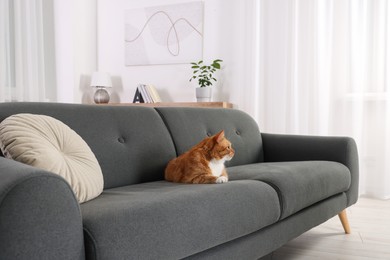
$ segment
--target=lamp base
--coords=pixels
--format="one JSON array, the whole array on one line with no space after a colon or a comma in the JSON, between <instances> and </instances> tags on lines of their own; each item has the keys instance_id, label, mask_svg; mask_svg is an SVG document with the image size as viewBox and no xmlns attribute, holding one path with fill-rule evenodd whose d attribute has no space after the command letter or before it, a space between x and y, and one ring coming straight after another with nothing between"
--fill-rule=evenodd
<instances>
[{"instance_id":1,"label":"lamp base","mask_svg":"<svg viewBox=\"0 0 390 260\"><path fill-rule=\"evenodd\" d=\"M101 104L108 103L110 99L110 97L106 89L102 88L98 88L95 93L94 96L94 102L97 104Z\"/></svg>"}]
</instances>

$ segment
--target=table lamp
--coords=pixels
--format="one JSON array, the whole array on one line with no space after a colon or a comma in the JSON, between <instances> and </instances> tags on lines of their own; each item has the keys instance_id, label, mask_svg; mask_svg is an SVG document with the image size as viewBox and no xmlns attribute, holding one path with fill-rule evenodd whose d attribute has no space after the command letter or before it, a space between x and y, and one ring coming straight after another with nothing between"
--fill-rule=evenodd
<instances>
[{"instance_id":1,"label":"table lamp","mask_svg":"<svg viewBox=\"0 0 390 260\"><path fill-rule=\"evenodd\" d=\"M112 87L112 85L111 78L109 74L104 72L94 72L92 75L91 82L90 86L94 87L98 88L97 89L94 95L94 100L96 104L108 103L110 99L110 96L106 89Z\"/></svg>"}]
</instances>

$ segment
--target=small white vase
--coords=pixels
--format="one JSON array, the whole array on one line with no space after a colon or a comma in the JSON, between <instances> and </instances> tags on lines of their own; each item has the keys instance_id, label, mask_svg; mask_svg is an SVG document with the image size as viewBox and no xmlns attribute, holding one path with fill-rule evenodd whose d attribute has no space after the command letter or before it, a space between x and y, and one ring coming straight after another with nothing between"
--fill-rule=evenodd
<instances>
[{"instance_id":1,"label":"small white vase","mask_svg":"<svg viewBox=\"0 0 390 260\"><path fill-rule=\"evenodd\" d=\"M211 101L212 89L211 87L200 87L196 88L196 94L197 102L209 102Z\"/></svg>"}]
</instances>

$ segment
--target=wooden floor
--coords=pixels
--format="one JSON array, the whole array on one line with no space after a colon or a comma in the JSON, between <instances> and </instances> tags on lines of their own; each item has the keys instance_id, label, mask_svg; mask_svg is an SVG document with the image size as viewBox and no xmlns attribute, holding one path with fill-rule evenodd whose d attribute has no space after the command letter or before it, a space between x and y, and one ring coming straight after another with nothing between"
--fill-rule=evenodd
<instances>
[{"instance_id":1,"label":"wooden floor","mask_svg":"<svg viewBox=\"0 0 390 260\"><path fill-rule=\"evenodd\" d=\"M390 259L390 200L384 201L365 198L360 198L358 203L347 209L348 218L351 228L351 235L345 235L340 221L338 217L333 218L321 225L309 231L295 239L273 253L272 260L289 260L330 259L349 260Z\"/></svg>"}]
</instances>

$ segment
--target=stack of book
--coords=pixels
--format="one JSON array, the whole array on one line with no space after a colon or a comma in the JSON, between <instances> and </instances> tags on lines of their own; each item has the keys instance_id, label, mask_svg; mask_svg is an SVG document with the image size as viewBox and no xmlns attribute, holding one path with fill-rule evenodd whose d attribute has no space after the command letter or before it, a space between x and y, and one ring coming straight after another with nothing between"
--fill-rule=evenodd
<instances>
[{"instance_id":1,"label":"stack of book","mask_svg":"<svg viewBox=\"0 0 390 260\"><path fill-rule=\"evenodd\" d=\"M136 91L134 98L133 103L156 103L161 102L161 99L155 87L152 85L139 84Z\"/></svg>"}]
</instances>

